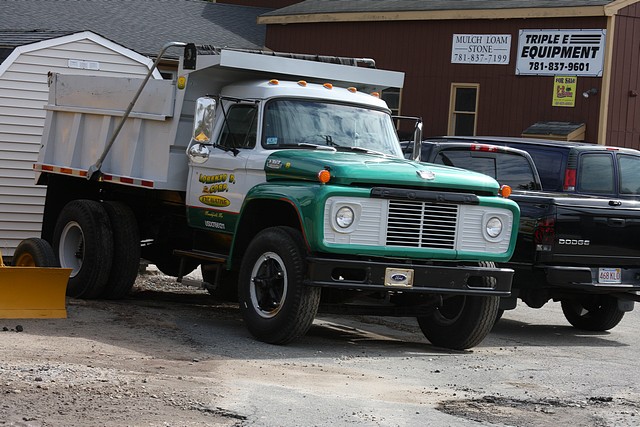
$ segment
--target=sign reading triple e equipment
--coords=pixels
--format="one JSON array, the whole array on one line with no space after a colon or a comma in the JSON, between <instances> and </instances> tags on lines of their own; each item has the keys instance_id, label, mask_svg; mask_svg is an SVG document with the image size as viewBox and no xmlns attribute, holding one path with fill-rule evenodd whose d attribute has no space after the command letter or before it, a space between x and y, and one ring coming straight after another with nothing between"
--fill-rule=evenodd
<instances>
[{"instance_id":1,"label":"sign reading triple e equipment","mask_svg":"<svg viewBox=\"0 0 640 427\"><path fill-rule=\"evenodd\" d=\"M516 68L516 75L567 75L601 77L603 72L606 29L596 29L594 30L520 30L519 35Z\"/></svg>"}]
</instances>

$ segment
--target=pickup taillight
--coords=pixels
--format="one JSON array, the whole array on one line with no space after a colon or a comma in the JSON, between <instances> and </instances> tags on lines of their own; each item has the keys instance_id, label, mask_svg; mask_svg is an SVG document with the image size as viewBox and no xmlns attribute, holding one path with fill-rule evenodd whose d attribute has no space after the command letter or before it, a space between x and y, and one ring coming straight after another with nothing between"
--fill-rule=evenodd
<instances>
[{"instance_id":1,"label":"pickup taillight","mask_svg":"<svg viewBox=\"0 0 640 427\"><path fill-rule=\"evenodd\" d=\"M537 221L534 233L534 242L536 246L536 251L543 251L547 252L552 250L553 245L555 237L555 217L545 217L547 218L542 218Z\"/></svg>"}]
</instances>

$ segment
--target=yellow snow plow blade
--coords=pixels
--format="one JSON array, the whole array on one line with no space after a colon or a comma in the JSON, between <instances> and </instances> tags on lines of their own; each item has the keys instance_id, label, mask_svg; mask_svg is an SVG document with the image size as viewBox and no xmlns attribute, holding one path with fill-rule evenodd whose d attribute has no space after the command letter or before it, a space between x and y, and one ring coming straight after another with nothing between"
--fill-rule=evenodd
<instances>
[{"instance_id":1,"label":"yellow snow plow blade","mask_svg":"<svg viewBox=\"0 0 640 427\"><path fill-rule=\"evenodd\" d=\"M0 318L67 318L65 294L68 280L72 269L62 268L10 266L5 266L0 252Z\"/></svg>"}]
</instances>

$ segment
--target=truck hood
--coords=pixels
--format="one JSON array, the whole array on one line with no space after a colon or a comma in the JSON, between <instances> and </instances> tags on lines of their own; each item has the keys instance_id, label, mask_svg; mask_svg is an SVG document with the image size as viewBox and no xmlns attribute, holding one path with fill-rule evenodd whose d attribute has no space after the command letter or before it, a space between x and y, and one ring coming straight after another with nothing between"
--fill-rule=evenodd
<instances>
[{"instance_id":1,"label":"truck hood","mask_svg":"<svg viewBox=\"0 0 640 427\"><path fill-rule=\"evenodd\" d=\"M279 150L270 155L265 164L266 177L268 181L284 179L289 180L301 180L318 182L318 173L323 170L328 170L331 175L329 183L335 185L381 186L432 189L445 189L496 195L499 188L497 181L486 175L451 167L417 162L411 160L372 154L323 150L291 149L293 150Z\"/></svg>"}]
</instances>

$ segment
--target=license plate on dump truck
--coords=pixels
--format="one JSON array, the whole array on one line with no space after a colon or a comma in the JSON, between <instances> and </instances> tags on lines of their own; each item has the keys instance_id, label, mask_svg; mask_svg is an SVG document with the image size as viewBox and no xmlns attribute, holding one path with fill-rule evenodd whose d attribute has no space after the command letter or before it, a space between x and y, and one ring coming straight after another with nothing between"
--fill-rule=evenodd
<instances>
[{"instance_id":1,"label":"license plate on dump truck","mask_svg":"<svg viewBox=\"0 0 640 427\"><path fill-rule=\"evenodd\" d=\"M598 268L598 283L621 283L621 268Z\"/></svg>"},{"instance_id":2,"label":"license plate on dump truck","mask_svg":"<svg viewBox=\"0 0 640 427\"><path fill-rule=\"evenodd\" d=\"M385 273L385 286L390 287L411 288L413 285L413 269L386 268Z\"/></svg>"}]
</instances>

